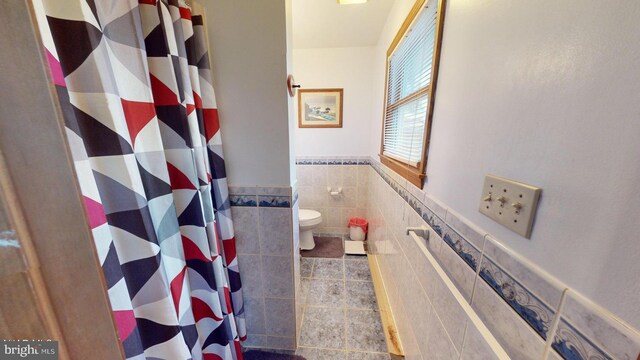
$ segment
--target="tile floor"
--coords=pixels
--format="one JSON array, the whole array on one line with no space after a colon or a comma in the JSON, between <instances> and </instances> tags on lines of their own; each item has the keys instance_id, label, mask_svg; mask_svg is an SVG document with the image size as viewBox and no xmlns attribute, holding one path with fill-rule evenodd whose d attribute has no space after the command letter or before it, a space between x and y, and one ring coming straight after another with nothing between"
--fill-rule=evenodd
<instances>
[{"instance_id":1,"label":"tile floor","mask_svg":"<svg viewBox=\"0 0 640 360\"><path fill-rule=\"evenodd\" d=\"M312 258L301 258L301 269L303 296L306 300L303 314L302 325L297 354L309 360L339 359L350 360L389 360L388 354L368 264L366 257L348 256L338 259Z\"/></svg>"}]
</instances>

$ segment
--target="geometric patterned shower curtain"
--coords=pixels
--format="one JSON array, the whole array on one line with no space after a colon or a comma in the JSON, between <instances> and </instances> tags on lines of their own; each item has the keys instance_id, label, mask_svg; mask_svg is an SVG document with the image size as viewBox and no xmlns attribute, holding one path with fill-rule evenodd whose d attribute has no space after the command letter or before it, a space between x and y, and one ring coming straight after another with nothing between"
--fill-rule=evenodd
<instances>
[{"instance_id":1,"label":"geometric patterned shower curtain","mask_svg":"<svg viewBox=\"0 0 640 360\"><path fill-rule=\"evenodd\" d=\"M66 123L66 132L118 331L127 359L241 359L240 342L246 335L243 304L218 119L202 16L194 14L187 6L174 0L106 1L84 0L37 0L34 4L49 65ZM68 296L83 296L80 285L75 293Z\"/></svg>"}]
</instances>

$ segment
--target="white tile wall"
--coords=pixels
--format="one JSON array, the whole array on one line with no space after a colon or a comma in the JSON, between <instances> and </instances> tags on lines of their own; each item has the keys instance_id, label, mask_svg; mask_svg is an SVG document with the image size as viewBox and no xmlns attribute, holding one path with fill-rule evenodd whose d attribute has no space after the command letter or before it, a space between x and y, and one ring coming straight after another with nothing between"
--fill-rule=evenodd
<instances>
[{"instance_id":1,"label":"white tile wall","mask_svg":"<svg viewBox=\"0 0 640 360\"><path fill-rule=\"evenodd\" d=\"M231 207L236 229L238 258L243 284L249 340L242 345L286 349L295 348L301 317L299 300L303 295L297 247L297 207L319 210L324 217L318 233L347 233L347 222L350 217L363 216L369 220L369 247L380 267L407 359L495 359L487 342L465 315L413 241L408 240L404 229L409 226L430 226L428 248L505 351L514 359L561 359L571 356L562 349L578 352L582 358L637 359L640 353L640 333L572 290L503 245L499 241L385 167L374 163L386 176L387 181L370 165L297 165L299 201L289 208ZM251 188L234 190L241 194L292 195L289 188L275 189ZM327 186L344 188L342 195L335 199L328 194Z\"/></svg>"},{"instance_id":2,"label":"white tile wall","mask_svg":"<svg viewBox=\"0 0 640 360\"><path fill-rule=\"evenodd\" d=\"M519 317L486 283L479 281L476 286L472 305L474 309L511 358L516 359L541 359L545 348L545 341L538 336L527 324L524 320Z\"/></svg>"},{"instance_id":3,"label":"white tile wall","mask_svg":"<svg viewBox=\"0 0 640 360\"><path fill-rule=\"evenodd\" d=\"M382 174L372 168L366 183L367 192L355 198L366 199L368 219L370 224L369 249L374 254L380 267L401 338L408 358L439 359L496 359L487 341L461 310L430 265L426 261L413 241L409 241L403 230L408 226L430 226L430 239L427 245L431 252L497 341L512 359L556 359L571 358L577 353L582 359L640 359L640 333L598 306L592 303L513 251L505 247L496 239L374 160L370 161Z\"/></svg>"},{"instance_id":4,"label":"white tile wall","mask_svg":"<svg viewBox=\"0 0 640 360\"><path fill-rule=\"evenodd\" d=\"M371 167L367 165L302 165L298 164L296 169L298 178L298 191L300 200L300 208L316 210L322 214L324 222L316 229L316 233L343 234L348 233L348 220L352 217L365 217L368 203L368 184ZM338 196L331 196L328 191L327 186L337 190L338 187L342 187L342 194Z\"/></svg>"}]
</instances>

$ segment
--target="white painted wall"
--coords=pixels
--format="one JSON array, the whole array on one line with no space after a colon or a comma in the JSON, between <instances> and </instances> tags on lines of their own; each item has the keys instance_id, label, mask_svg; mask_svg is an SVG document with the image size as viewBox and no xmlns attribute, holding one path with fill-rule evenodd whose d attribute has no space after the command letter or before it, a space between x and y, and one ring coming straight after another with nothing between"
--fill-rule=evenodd
<instances>
[{"instance_id":1,"label":"white painted wall","mask_svg":"<svg viewBox=\"0 0 640 360\"><path fill-rule=\"evenodd\" d=\"M640 273L640 159L640 72L638 68L640 57L640 2L564 0L566 1L449 0L446 12L444 37L427 172L426 192L475 223L565 283L616 314L635 327L640 327L640 282L636 279ZM532 238L526 240L477 212L483 179L486 172L540 186L543 191ZM398 0L392 10L376 52L372 127L369 151L370 156L378 155L384 67L384 53L412 4L412 0Z\"/></svg>"},{"instance_id":2,"label":"white painted wall","mask_svg":"<svg viewBox=\"0 0 640 360\"><path fill-rule=\"evenodd\" d=\"M291 164L289 133L289 106L286 86L287 68L287 37L286 0L261 1L241 0L230 1L222 0L204 0L212 62L212 69L223 138L223 145L229 182L234 185L286 186L291 184Z\"/></svg>"},{"instance_id":3,"label":"white painted wall","mask_svg":"<svg viewBox=\"0 0 640 360\"><path fill-rule=\"evenodd\" d=\"M288 88L287 91L288 126L289 140L289 156L290 182L293 186L297 183L296 174L295 133L295 130L297 126L297 119L294 109L295 96L294 99L288 95ZM286 20L286 44L287 48L286 55L287 75L292 74L293 70L293 5L292 0L285 0Z\"/></svg>"},{"instance_id":4,"label":"white painted wall","mask_svg":"<svg viewBox=\"0 0 640 360\"><path fill-rule=\"evenodd\" d=\"M375 51L375 47L356 47L350 48L302 49L294 49L293 53L294 71L296 82L308 89L315 88L343 88L343 128L295 128L296 156L363 156L368 155L368 147L370 140L374 136L370 133L374 114L371 102L373 93L372 88L373 60ZM297 123L297 97L294 106ZM382 119L377 114L374 119Z\"/></svg>"}]
</instances>

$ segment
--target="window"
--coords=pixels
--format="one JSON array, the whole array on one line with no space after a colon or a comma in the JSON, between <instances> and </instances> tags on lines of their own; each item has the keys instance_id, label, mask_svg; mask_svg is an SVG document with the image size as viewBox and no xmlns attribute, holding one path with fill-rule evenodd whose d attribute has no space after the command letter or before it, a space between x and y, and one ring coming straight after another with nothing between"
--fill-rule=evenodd
<instances>
[{"instance_id":1,"label":"window","mask_svg":"<svg viewBox=\"0 0 640 360\"><path fill-rule=\"evenodd\" d=\"M444 0L418 0L414 6L393 41L387 53L386 82L381 152L381 162L405 177L415 185L421 188L425 176L426 160L431 122L443 24Z\"/></svg>"}]
</instances>

